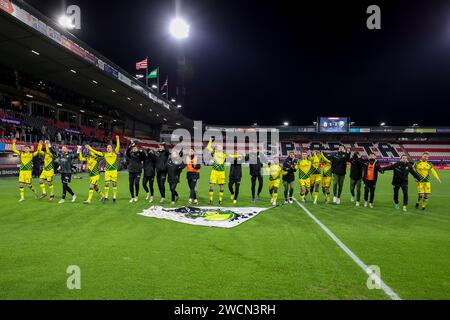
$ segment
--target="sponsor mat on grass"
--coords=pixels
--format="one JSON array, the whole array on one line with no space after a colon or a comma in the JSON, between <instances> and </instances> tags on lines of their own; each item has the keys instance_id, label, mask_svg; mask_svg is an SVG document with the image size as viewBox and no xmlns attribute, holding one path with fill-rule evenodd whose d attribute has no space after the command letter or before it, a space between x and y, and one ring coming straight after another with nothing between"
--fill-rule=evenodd
<instances>
[{"instance_id":1,"label":"sponsor mat on grass","mask_svg":"<svg viewBox=\"0 0 450 320\"><path fill-rule=\"evenodd\" d=\"M164 208L160 206L153 206L137 214L144 216L175 221L182 223L194 225L214 227L229 228L235 227L253 218L263 211L270 209L271 208L245 207L196 207Z\"/></svg>"}]
</instances>

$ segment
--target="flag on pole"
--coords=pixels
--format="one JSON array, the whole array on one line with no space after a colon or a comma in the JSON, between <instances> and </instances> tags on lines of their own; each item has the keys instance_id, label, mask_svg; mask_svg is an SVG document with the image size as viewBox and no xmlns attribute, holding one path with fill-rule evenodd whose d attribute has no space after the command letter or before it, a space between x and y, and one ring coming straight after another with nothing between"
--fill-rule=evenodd
<instances>
[{"instance_id":1,"label":"flag on pole","mask_svg":"<svg viewBox=\"0 0 450 320\"><path fill-rule=\"evenodd\" d=\"M160 90L161 91L163 91L168 88L168 77L167 75L165 83L163 84Z\"/></svg>"},{"instance_id":2,"label":"flag on pole","mask_svg":"<svg viewBox=\"0 0 450 320\"><path fill-rule=\"evenodd\" d=\"M147 69L148 67L148 58L143 59L145 60L136 63L136 70Z\"/></svg>"},{"instance_id":3,"label":"flag on pole","mask_svg":"<svg viewBox=\"0 0 450 320\"><path fill-rule=\"evenodd\" d=\"M154 69L150 74L149 74L147 78L150 79L154 79L158 78L159 70L159 68Z\"/></svg>"}]
</instances>

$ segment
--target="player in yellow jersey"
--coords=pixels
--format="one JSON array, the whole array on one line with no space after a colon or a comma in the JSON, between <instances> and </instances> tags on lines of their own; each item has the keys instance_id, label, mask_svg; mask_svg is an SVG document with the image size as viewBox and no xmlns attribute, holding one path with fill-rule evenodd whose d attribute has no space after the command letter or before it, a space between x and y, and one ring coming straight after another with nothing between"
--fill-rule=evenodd
<instances>
[{"instance_id":1,"label":"player in yellow jersey","mask_svg":"<svg viewBox=\"0 0 450 320\"><path fill-rule=\"evenodd\" d=\"M325 202L327 205L330 201L330 189L332 181L332 162L325 156L323 152L321 154L322 175L321 179L322 185L322 190L325 197Z\"/></svg>"},{"instance_id":2,"label":"player in yellow jersey","mask_svg":"<svg viewBox=\"0 0 450 320\"><path fill-rule=\"evenodd\" d=\"M280 186L281 180L283 174L283 170L281 166L280 167L278 158L275 158L273 162L274 163L269 163L269 192L271 196L271 203L273 206L277 206L278 192Z\"/></svg>"},{"instance_id":3,"label":"player in yellow jersey","mask_svg":"<svg viewBox=\"0 0 450 320\"><path fill-rule=\"evenodd\" d=\"M311 197L313 198L314 204L317 204L319 192L319 189L321 185L322 172L321 167L321 155L317 150L313 150L310 159L312 165L311 169L310 184L310 189Z\"/></svg>"},{"instance_id":4,"label":"player in yellow jersey","mask_svg":"<svg viewBox=\"0 0 450 320\"><path fill-rule=\"evenodd\" d=\"M12 151L19 156L20 160L19 183L20 197L19 202L23 202L25 200L24 193L24 189L26 185L34 194L36 199L37 197L36 192L32 185L32 176L33 162L33 158L39 155L42 149L42 141L39 141L38 147L37 151L31 152L30 146L24 146L23 151L19 151L16 146L16 139L13 138Z\"/></svg>"},{"instance_id":5,"label":"player in yellow jersey","mask_svg":"<svg viewBox=\"0 0 450 320\"><path fill-rule=\"evenodd\" d=\"M107 146L106 152L100 152L96 150L91 147L88 148L90 152L105 159L106 164L105 169L105 174L104 203L106 203L109 199L109 193L111 185L113 189L113 203L115 204L117 200L117 193L118 171L118 167L117 160L118 154L120 150L120 140L119 136L116 136L116 146L114 150L111 144Z\"/></svg>"},{"instance_id":6,"label":"player in yellow jersey","mask_svg":"<svg viewBox=\"0 0 450 320\"><path fill-rule=\"evenodd\" d=\"M308 153L306 152L302 152L301 158L296 164L296 169L298 170L299 174L299 181L301 190L300 191L300 200L304 205L305 201L305 198L307 195L310 189L311 185L310 179L312 164L311 160L308 159Z\"/></svg>"},{"instance_id":7,"label":"player in yellow jersey","mask_svg":"<svg viewBox=\"0 0 450 320\"><path fill-rule=\"evenodd\" d=\"M46 147L45 152L41 151L40 154L44 156L44 168L39 178L40 187L42 191L40 198L42 199L47 197L46 184L47 182L50 192L49 201L53 201L55 197L54 190L53 180L54 174L54 161L56 156L56 152L52 148L49 141L47 139L44 143Z\"/></svg>"},{"instance_id":8,"label":"player in yellow jersey","mask_svg":"<svg viewBox=\"0 0 450 320\"><path fill-rule=\"evenodd\" d=\"M223 144L217 144L214 149L212 146L214 139L210 139L207 148L211 154L213 158L213 164L210 177L210 185L209 192L210 204L213 204L214 189L215 185L219 185L219 205L221 205L223 200L224 187L225 181L225 170L226 152L223 151Z\"/></svg>"},{"instance_id":9,"label":"player in yellow jersey","mask_svg":"<svg viewBox=\"0 0 450 320\"><path fill-rule=\"evenodd\" d=\"M87 163L90 179L89 193L88 198L83 204L89 204L91 203L94 191L96 191L100 195L102 203L104 201L104 197L103 193L99 189L98 185L100 178L100 174L98 166L98 160L97 155L90 151L89 152L87 157L84 157L82 151L81 147L78 147L79 160ZM92 149L88 144L84 147L88 150Z\"/></svg>"},{"instance_id":10,"label":"player in yellow jersey","mask_svg":"<svg viewBox=\"0 0 450 320\"><path fill-rule=\"evenodd\" d=\"M413 167L416 172L417 172L421 179L417 181L418 196L418 200L416 203L416 208L418 209L421 207L425 211L431 192L431 187L430 172L440 184L442 182L432 164L428 162L429 158L429 152L424 152L422 156L421 160L415 163Z\"/></svg>"}]
</instances>

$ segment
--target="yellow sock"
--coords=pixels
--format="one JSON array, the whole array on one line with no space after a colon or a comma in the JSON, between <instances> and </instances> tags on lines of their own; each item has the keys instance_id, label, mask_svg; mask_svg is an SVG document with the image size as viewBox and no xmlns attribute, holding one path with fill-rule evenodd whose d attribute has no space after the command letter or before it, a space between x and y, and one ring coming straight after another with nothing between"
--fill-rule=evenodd
<instances>
[{"instance_id":1,"label":"yellow sock","mask_svg":"<svg viewBox=\"0 0 450 320\"><path fill-rule=\"evenodd\" d=\"M211 189L209 192L209 195L210 201L213 201L213 197L214 193Z\"/></svg>"},{"instance_id":2,"label":"yellow sock","mask_svg":"<svg viewBox=\"0 0 450 320\"><path fill-rule=\"evenodd\" d=\"M45 183L41 183L43 184L40 184L40 187L42 191L42 194L46 194L47 192L46 193L46 188Z\"/></svg>"},{"instance_id":3,"label":"yellow sock","mask_svg":"<svg viewBox=\"0 0 450 320\"><path fill-rule=\"evenodd\" d=\"M305 199L305 195L301 195L300 198L300 202L304 202Z\"/></svg>"},{"instance_id":4,"label":"yellow sock","mask_svg":"<svg viewBox=\"0 0 450 320\"><path fill-rule=\"evenodd\" d=\"M117 187L113 187L113 198L116 199L117 193Z\"/></svg>"},{"instance_id":5,"label":"yellow sock","mask_svg":"<svg viewBox=\"0 0 450 320\"><path fill-rule=\"evenodd\" d=\"M22 187L18 188L20 189L20 198L23 199L24 199L24 188Z\"/></svg>"},{"instance_id":6,"label":"yellow sock","mask_svg":"<svg viewBox=\"0 0 450 320\"><path fill-rule=\"evenodd\" d=\"M422 208L426 208L426 207L428 203L428 198L424 197L422 203Z\"/></svg>"},{"instance_id":7,"label":"yellow sock","mask_svg":"<svg viewBox=\"0 0 450 320\"><path fill-rule=\"evenodd\" d=\"M224 192L222 191L220 191L219 194L219 201L222 201L223 200L223 196Z\"/></svg>"},{"instance_id":8,"label":"yellow sock","mask_svg":"<svg viewBox=\"0 0 450 320\"><path fill-rule=\"evenodd\" d=\"M314 195L314 201L317 202L318 200L318 195L319 197L318 192L315 192Z\"/></svg>"},{"instance_id":9,"label":"yellow sock","mask_svg":"<svg viewBox=\"0 0 450 320\"><path fill-rule=\"evenodd\" d=\"M110 187L109 186L105 186L104 190L105 198L108 198L109 197L109 193Z\"/></svg>"},{"instance_id":10,"label":"yellow sock","mask_svg":"<svg viewBox=\"0 0 450 320\"><path fill-rule=\"evenodd\" d=\"M272 197L273 197L274 202L277 203L278 193L273 193Z\"/></svg>"},{"instance_id":11,"label":"yellow sock","mask_svg":"<svg viewBox=\"0 0 450 320\"><path fill-rule=\"evenodd\" d=\"M86 200L91 201L93 196L94 190L93 189L89 189L89 192L88 199Z\"/></svg>"},{"instance_id":12,"label":"yellow sock","mask_svg":"<svg viewBox=\"0 0 450 320\"><path fill-rule=\"evenodd\" d=\"M49 188L51 197L52 196L54 196L54 185L50 185Z\"/></svg>"}]
</instances>

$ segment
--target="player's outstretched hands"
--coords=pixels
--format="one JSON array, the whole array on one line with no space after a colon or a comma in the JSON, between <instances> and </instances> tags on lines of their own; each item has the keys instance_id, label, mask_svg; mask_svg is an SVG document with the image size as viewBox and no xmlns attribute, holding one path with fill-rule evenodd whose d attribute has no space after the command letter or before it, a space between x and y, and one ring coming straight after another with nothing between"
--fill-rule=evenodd
<instances>
[{"instance_id":1,"label":"player's outstretched hands","mask_svg":"<svg viewBox=\"0 0 450 320\"><path fill-rule=\"evenodd\" d=\"M85 147L87 149L91 148L90 147L90 145L86 144Z\"/></svg>"},{"instance_id":2,"label":"player's outstretched hands","mask_svg":"<svg viewBox=\"0 0 450 320\"><path fill-rule=\"evenodd\" d=\"M41 140L37 143L40 145L44 144L43 143L43 141Z\"/></svg>"},{"instance_id":3,"label":"player's outstretched hands","mask_svg":"<svg viewBox=\"0 0 450 320\"><path fill-rule=\"evenodd\" d=\"M117 135L115 136L116 140L119 140L119 136Z\"/></svg>"},{"instance_id":4,"label":"player's outstretched hands","mask_svg":"<svg viewBox=\"0 0 450 320\"><path fill-rule=\"evenodd\" d=\"M13 138L12 142L15 144L17 141L17 139L15 138Z\"/></svg>"}]
</instances>

